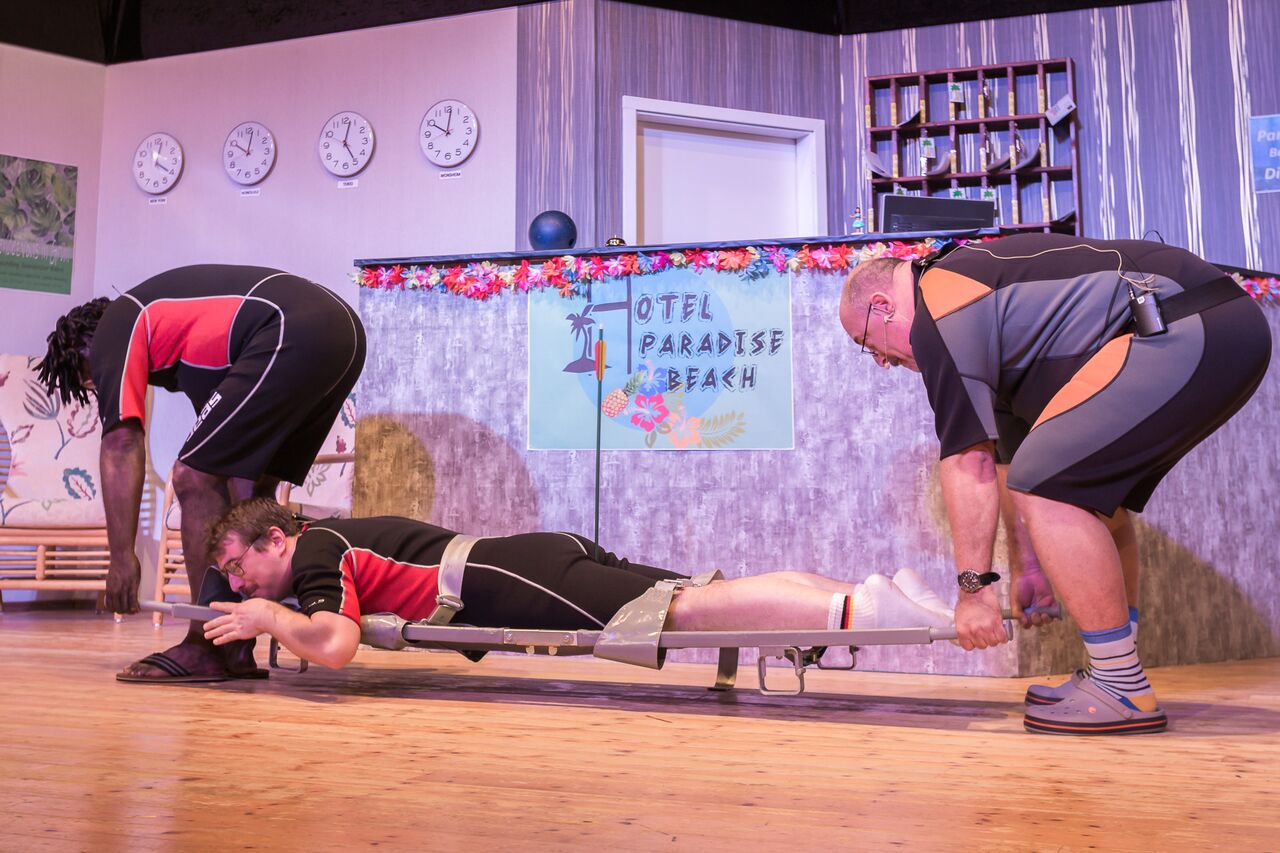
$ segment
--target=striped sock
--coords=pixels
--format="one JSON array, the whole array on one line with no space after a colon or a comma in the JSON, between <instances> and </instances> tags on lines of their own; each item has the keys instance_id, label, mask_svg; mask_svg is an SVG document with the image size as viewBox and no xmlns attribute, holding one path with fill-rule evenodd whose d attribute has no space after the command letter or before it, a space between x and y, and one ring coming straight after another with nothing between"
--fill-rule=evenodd
<instances>
[{"instance_id":1,"label":"striped sock","mask_svg":"<svg viewBox=\"0 0 1280 853\"><path fill-rule=\"evenodd\" d=\"M826 628L828 630L846 630L851 619L852 610L850 596L839 593L834 593L830 600Z\"/></svg>"},{"instance_id":2,"label":"striped sock","mask_svg":"<svg viewBox=\"0 0 1280 853\"><path fill-rule=\"evenodd\" d=\"M1100 631L1080 631L1089 655L1089 676L1096 684L1137 710L1152 711L1158 708L1154 693L1146 677L1136 651L1135 639L1128 623L1113 629Z\"/></svg>"},{"instance_id":3,"label":"striped sock","mask_svg":"<svg viewBox=\"0 0 1280 853\"><path fill-rule=\"evenodd\" d=\"M853 595L834 593L830 599L827 622L827 630L851 630L856 623L861 628L880 627L875 623L876 611L874 601L866 592L865 584L857 584Z\"/></svg>"}]
</instances>

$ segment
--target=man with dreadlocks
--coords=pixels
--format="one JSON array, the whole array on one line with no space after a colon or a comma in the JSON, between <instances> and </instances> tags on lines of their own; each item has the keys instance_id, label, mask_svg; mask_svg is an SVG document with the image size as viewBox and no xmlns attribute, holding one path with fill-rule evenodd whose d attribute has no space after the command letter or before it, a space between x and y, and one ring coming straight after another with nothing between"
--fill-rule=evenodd
<instances>
[{"instance_id":1,"label":"man with dreadlocks","mask_svg":"<svg viewBox=\"0 0 1280 853\"><path fill-rule=\"evenodd\" d=\"M205 571L211 563L207 539L208 527L234 502L272 493L282 478L300 485L359 374L365 358L365 333L356 312L325 287L279 270L248 266L202 265L175 269L153 277L115 299L98 298L60 317L38 371L42 382L65 401L88 402L88 391L96 391L103 428L101 477L110 553L106 603L114 612L136 613L140 566L135 549L145 465L145 397L148 384L183 393L190 399L198 416L173 468L173 487L182 509L181 536L192 601L238 600L218 573ZM196 623L178 646L133 663L116 677L131 682L170 682L258 676L251 643L238 643L216 650Z\"/></svg>"}]
</instances>

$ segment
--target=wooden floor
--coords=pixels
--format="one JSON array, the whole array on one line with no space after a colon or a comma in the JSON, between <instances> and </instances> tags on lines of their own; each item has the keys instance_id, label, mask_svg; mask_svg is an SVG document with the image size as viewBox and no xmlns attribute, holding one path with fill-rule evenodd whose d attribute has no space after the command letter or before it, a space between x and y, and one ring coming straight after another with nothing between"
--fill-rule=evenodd
<instances>
[{"instance_id":1,"label":"wooden floor","mask_svg":"<svg viewBox=\"0 0 1280 853\"><path fill-rule=\"evenodd\" d=\"M0 620L0 850L346 850L376 845L395 850L881 850L1278 850L1280 841L1280 659L1155 670L1152 675L1174 727L1163 735L1121 738L1057 738L1023 733L1019 703L1028 680L815 672L804 698L764 697L747 688L723 696L704 689L712 673L699 665L674 665L658 673L590 660L494 657L473 665L453 654L360 651L356 664L340 672L274 673L268 682L180 687L118 685L111 674L126 662L178 639L176 623L156 632L141 616L120 624L85 613L4 613Z\"/></svg>"}]
</instances>

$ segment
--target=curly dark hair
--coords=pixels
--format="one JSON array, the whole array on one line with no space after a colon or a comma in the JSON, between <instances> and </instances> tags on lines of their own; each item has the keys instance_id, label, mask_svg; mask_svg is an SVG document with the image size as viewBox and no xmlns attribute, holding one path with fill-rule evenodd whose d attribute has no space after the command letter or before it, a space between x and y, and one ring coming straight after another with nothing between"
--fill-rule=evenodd
<instances>
[{"instance_id":1,"label":"curly dark hair","mask_svg":"<svg viewBox=\"0 0 1280 853\"><path fill-rule=\"evenodd\" d=\"M54 331L47 338L48 348L45 356L37 367L38 378L50 395L58 394L65 406L73 399L83 404L88 404L88 393L83 384L81 369L83 352L92 339L104 311L111 301L110 297L100 297L75 308L57 321Z\"/></svg>"}]
</instances>

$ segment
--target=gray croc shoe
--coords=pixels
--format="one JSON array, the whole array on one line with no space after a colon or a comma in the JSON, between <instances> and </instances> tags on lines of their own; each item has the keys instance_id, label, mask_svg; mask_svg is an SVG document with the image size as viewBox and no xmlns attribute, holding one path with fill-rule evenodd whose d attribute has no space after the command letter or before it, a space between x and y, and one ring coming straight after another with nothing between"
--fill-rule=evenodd
<instances>
[{"instance_id":1,"label":"gray croc shoe","mask_svg":"<svg viewBox=\"0 0 1280 853\"><path fill-rule=\"evenodd\" d=\"M1024 703L1028 705L1048 705L1055 704L1059 701L1077 684L1088 676L1085 669L1077 669L1070 677L1068 681L1056 686L1036 684L1029 686L1024 698Z\"/></svg>"},{"instance_id":2,"label":"gray croc shoe","mask_svg":"<svg viewBox=\"0 0 1280 853\"><path fill-rule=\"evenodd\" d=\"M1152 733L1162 731L1167 727L1167 717L1160 708L1147 712L1136 709L1108 692L1087 676L1067 689L1065 694L1057 703L1028 708L1024 716L1024 727L1029 731L1049 734L1072 735L1111 735Z\"/></svg>"}]
</instances>

